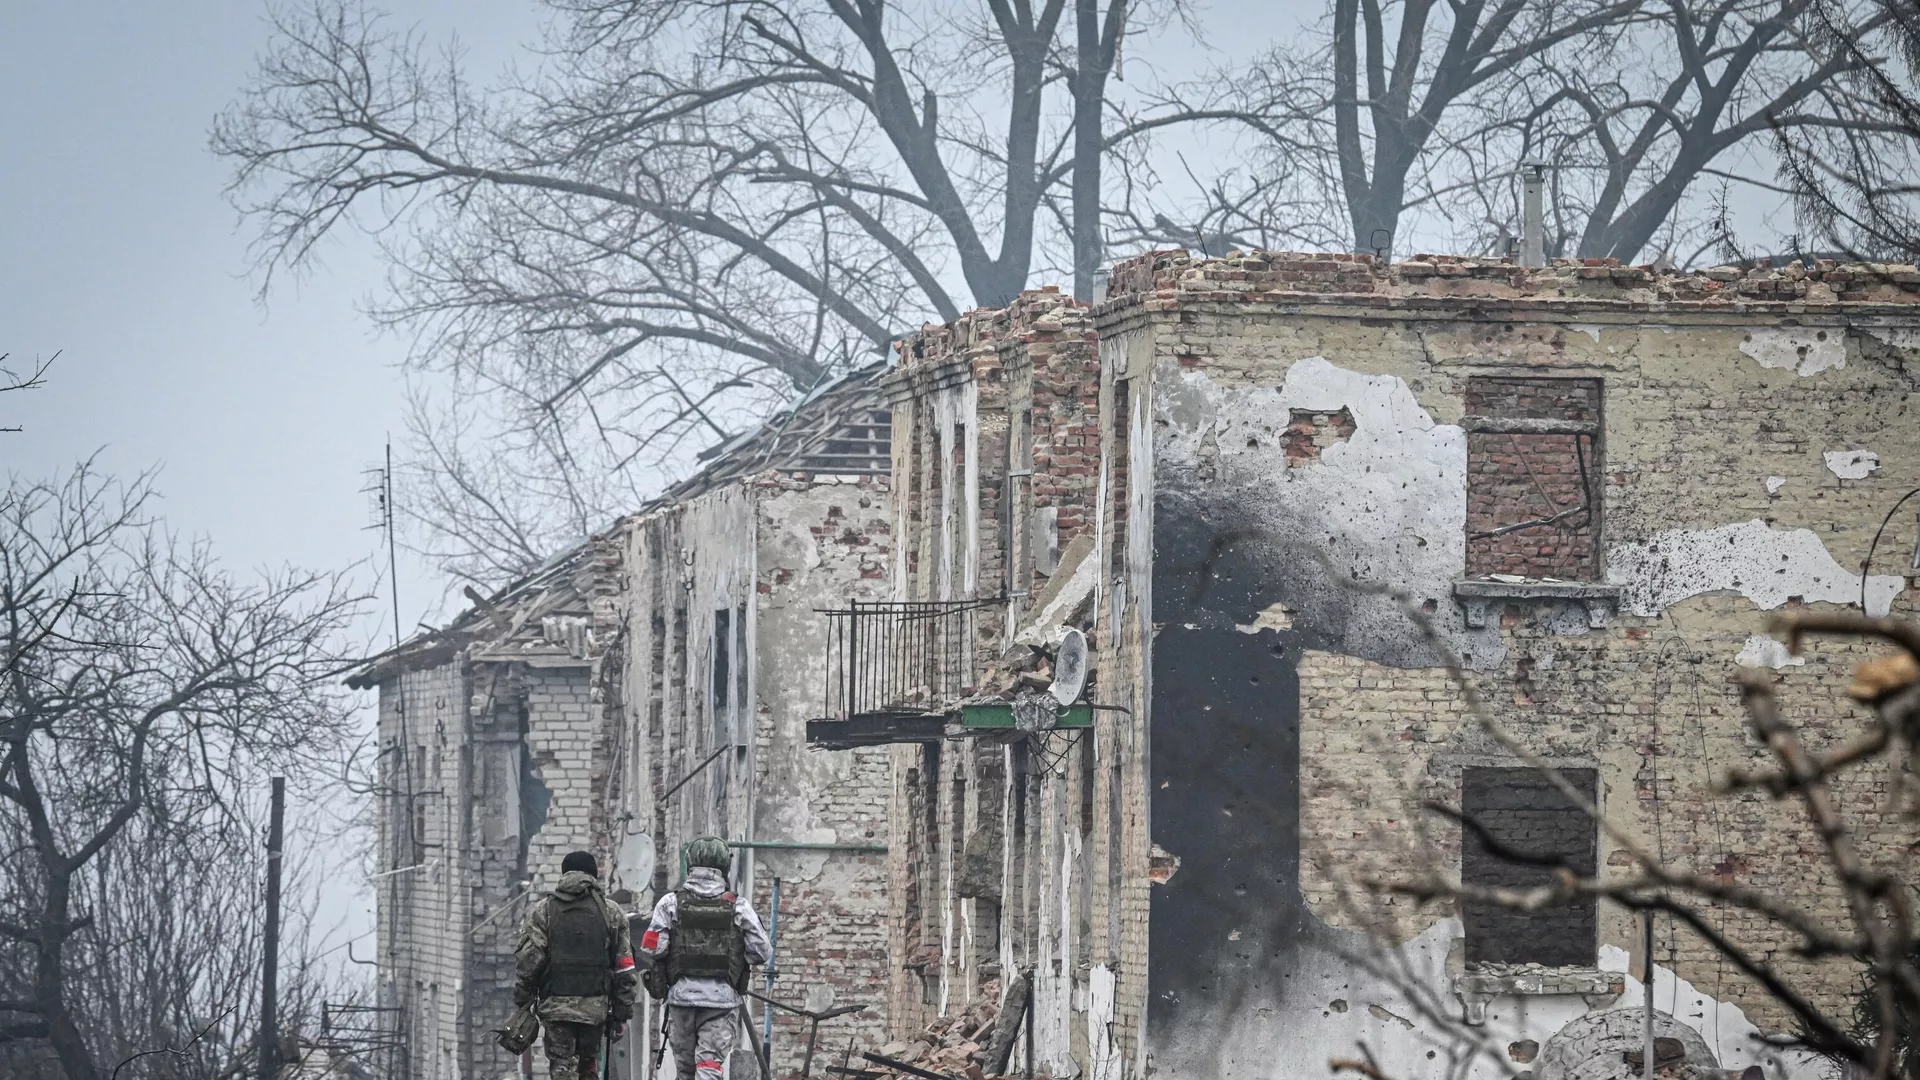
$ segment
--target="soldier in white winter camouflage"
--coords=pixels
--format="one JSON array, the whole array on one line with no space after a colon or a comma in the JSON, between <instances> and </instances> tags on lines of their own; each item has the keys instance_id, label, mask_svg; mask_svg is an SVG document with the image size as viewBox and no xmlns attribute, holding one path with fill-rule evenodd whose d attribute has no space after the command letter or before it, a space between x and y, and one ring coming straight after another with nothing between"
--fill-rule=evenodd
<instances>
[{"instance_id":1,"label":"soldier in white winter camouflage","mask_svg":"<svg viewBox=\"0 0 1920 1080\"><path fill-rule=\"evenodd\" d=\"M731 864L731 850L724 840L706 835L687 845L688 876L679 888L660 897L642 941L642 949L656 959L649 975L649 991L665 998L668 1008L668 1042L680 1080L719 1080L736 1035L737 1016L750 966L767 964L772 954L771 942L749 901L731 893L727 877Z\"/></svg>"}]
</instances>

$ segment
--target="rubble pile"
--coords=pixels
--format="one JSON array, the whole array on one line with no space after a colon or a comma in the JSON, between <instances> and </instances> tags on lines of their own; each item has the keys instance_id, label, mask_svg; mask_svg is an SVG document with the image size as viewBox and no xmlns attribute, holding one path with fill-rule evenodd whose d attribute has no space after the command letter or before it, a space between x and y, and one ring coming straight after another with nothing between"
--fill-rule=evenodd
<instances>
[{"instance_id":1,"label":"rubble pile","mask_svg":"<svg viewBox=\"0 0 1920 1080\"><path fill-rule=\"evenodd\" d=\"M889 1059L925 1072L964 1080L996 1080L1001 1074L986 1073L987 1057L1000 1017L1001 985L997 978L983 983L979 1000L958 1014L937 1019L912 1040L891 1043L873 1052L874 1057ZM918 1075L867 1059L866 1074L877 1077L914 1076ZM1012 1008L1021 1008L1021 1002L1013 1001Z\"/></svg>"}]
</instances>

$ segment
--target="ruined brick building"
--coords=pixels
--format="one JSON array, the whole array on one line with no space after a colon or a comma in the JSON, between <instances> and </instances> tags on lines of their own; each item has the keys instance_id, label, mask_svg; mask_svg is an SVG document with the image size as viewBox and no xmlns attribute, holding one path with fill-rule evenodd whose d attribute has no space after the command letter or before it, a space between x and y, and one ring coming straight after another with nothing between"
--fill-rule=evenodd
<instances>
[{"instance_id":1,"label":"ruined brick building","mask_svg":"<svg viewBox=\"0 0 1920 1080\"><path fill-rule=\"evenodd\" d=\"M560 858L575 847L595 850L617 900L639 913L680 875L679 846L700 833L722 834L736 845L734 880L768 921L778 888L776 978L754 988L797 1004L816 986L870 1008L833 1026L836 1038L876 1038L885 1028L886 753L804 754L805 727L825 678L822 627L814 609L886 594L891 541L888 424L868 370L824 386L766 425L716 449L703 470L523 581L478 602L446 628L417 637L354 674L353 685L379 688L378 986L385 1026L398 1045L395 1073L416 1080L518 1076L519 1068L487 1036L511 1009L512 949L526 906L557 878ZM781 1013L772 1024L775 1071L797 1072L805 1024ZM612 1062L622 1080L642 1076L646 1033L639 1024Z\"/></svg>"},{"instance_id":2,"label":"ruined brick building","mask_svg":"<svg viewBox=\"0 0 1920 1080\"><path fill-rule=\"evenodd\" d=\"M889 1019L896 1037L1031 977L1034 1063L1054 1076L1293 1077L1368 1045L1387 1075L1581 1076L1638 1039L1640 930L1626 912L1591 902L1536 916L1381 901L1354 883L1428 866L1486 884L1510 871L1419 810L1425 798L1463 807L1496 834L1545 845L1577 867L1621 866L1621 856L1468 716L1458 670L1523 745L1591 792L1612 824L1677 863L1824 904L1822 869L1770 856L1812 843L1791 812L1760 797L1716 798L1711 777L1760 758L1730 679L1739 665L1775 668L1782 699L1813 736L1838 738L1859 723L1841 692L1860 647L1827 642L1796 658L1762 633L1767 612L1794 604L1914 613L1913 525L1904 522L1861 574L1875 526L1920 474L1920 306L1882 271L1831 266L1679 273L1593 263L1526 269L1505 261L1421 258L1382 268L1366 257L1157 253L1120 264L1096 309L1041 291L907 340L885 385L894 420L891 591L827 617L827 695L808 736L817 745L889 754ZM1788 1026L1781 1011L1688 932L1658 921L1653 955L1656 1025L1700 1064L1734 1069L1770 1056L1791 1076L1823 1071L1748 1038ZM1776 953L1773 961L1831 1004L1849 991L1850 974ZM1466 1059L1433 1010L1484 1031L1505 1056ZM1773 955L1767 927L1732 920L1720 929L1745 948ZM1892 822L1861 837L1874 860L1904 859Z\"/></svg>"}]
</instances>

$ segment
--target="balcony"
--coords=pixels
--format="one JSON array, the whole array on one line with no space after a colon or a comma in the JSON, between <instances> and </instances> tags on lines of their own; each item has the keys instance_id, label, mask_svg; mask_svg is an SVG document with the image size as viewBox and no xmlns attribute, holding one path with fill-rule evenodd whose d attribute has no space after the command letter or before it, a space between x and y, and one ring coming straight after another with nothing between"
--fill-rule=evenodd
<instances>
[{"instance_id":1,"label":"balcony","mask_svg":"<svg viewBox=\"0 0 1920 1080\"><path fill-rule=\"evenodd\" d=\"M992 644L981 640L980 613L1001 608L1005 601L999 597L958 601L852 602L845 608L820 610L829 622L823 716L807 721L807 743L827 750L1030 730L1091 726L1091 708L1082 705L1045 717L1021 718L1014 704L1004 700L974 701L981 673L997 652Z\"/></svg>"}]
</instances>

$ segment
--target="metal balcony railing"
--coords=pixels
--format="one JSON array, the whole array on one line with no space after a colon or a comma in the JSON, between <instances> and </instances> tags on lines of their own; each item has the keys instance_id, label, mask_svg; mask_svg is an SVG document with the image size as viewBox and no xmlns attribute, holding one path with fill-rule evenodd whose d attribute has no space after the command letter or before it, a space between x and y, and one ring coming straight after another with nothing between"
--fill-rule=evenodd
<instances>
[{"instance_id":1,"label":"metal balcony railing","mask_svg":"<svg viewBox=\"0 0 1920 1080\"><path fill-rule=\"evenodd\" d=\"M1003 602L999 598L936 602L850 602L846 608L821 610L828 620L828 657L824 717L839 720L885 715L914 715L945 712L972 693L978 673L976 661L978 613Z\"/></svg>"}]
</instances>

